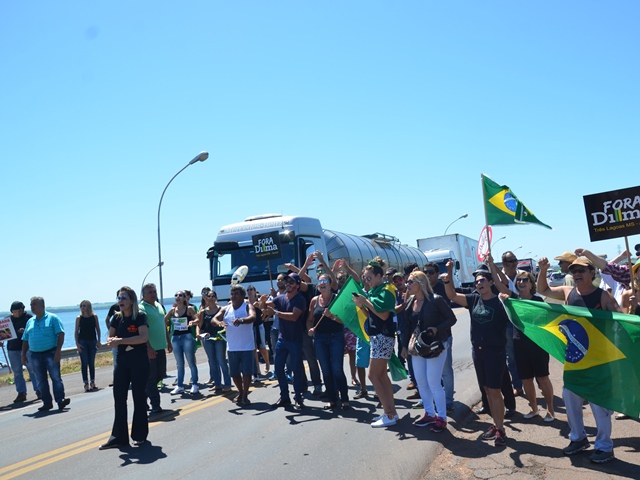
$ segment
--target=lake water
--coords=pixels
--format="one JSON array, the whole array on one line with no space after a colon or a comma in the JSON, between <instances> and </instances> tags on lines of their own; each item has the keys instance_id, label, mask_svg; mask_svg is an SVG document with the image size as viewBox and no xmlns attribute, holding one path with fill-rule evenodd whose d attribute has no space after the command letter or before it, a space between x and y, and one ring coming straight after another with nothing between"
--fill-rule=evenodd
<instances>
[{"instance_id":1,"label":"lake water","mask_svg":"<svg viewBox=\"0 0 640 480\"><path fill-rule=\"evenodd\" d=\"M50 312L58 316L61 320L65 331L65 340L63 346L64 349L69 348L75 348L75 340L74 333L76 317L80 314L79 309L76 311ZM106 342L107 334L105 320L109 309L97 309L93 312L98 316L101 334L101 343Z\"/></svg>"}]
</instances>

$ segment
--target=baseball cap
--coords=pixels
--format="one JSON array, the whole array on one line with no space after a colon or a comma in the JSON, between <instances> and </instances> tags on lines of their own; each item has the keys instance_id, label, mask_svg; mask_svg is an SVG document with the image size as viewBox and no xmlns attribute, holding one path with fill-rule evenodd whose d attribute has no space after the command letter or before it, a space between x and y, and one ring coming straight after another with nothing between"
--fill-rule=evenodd
<instances>
[{"instance_id":1,"label":"baseball cap","mask_svg":"<svg viewBox=\"0 0 640 480\"><path fill-rule=\"evenodd\" d=\"M572 263L578 258L574 253L569 252L565 252L560 255L555 257L554 256L554 260L561 261L565 261L571 264Z\"/></svg>"}]
</instances>

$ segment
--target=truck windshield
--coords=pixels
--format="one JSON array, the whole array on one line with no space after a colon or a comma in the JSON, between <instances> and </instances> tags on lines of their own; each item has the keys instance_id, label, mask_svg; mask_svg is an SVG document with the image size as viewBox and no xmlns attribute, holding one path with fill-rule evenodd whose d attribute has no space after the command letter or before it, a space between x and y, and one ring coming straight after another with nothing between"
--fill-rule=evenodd
<instances>
[{"instance_id":1,"label":"truck windshield","mask_svg":"<svg viewBox=\"0 0 640 480\"><path fill-rule=\"evenodd\" d=\"M236 269L243 265L248 266L248 273L245 278L245 282L255 282L269 279L269 268L267 260L257 260L252 247L248 246L227 250L218 250L214 251L214 257L212 277L214 285L229 285L232 276ZM295 250L292 243L283 243L281 246L283 254L281 258L270 260L272 276L274 280L278 273L289 271L284 265L286 263L295 263Z\"/></svg>"}]
</instances>

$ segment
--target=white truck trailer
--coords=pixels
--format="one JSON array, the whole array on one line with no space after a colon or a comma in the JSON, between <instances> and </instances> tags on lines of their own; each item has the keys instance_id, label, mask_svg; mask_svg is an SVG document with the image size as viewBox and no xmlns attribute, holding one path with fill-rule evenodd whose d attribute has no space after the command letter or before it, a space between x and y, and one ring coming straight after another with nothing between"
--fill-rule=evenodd
<instances>
[{"instance_id":1,"label":"white truck trailer","mask_svg":"<svg viewBox=\"0 0 640 480\"><path fill-rule=\"evenodd\" d=\"M260 293L268 293L271 286L269 282L269 265L274 283L278 273L286 272L285 262L301 266L310 253L320 251L331 267L336 259L345 259L358 273L374 257L379 256L387 263L387 268L394 267L402 272L404 264L415 261L420 267L428 260L418 248L402 245L397 238L379 233L358 236L324 229L319 219L299 216L284 216L277 214L265 214L246 218L244 221L221 227L213 245L206 253L210 263L210 276L213 288L221 300L228 300L232 274L239 266L247 265L248 273L243 281L244 285L253 284ZM279 231L282 257L268 261L256 258L253 247L252 236ZM310 277L316 282L314 271L309 271ZM315 269L317 265L312 265L311 270Z\"/></svg>"},{"instance_id":2,"label":"white truck trailer","mask_svg":"<svg viewBox=\"0 0 640 480\"><path fill-rule=\"evenodd\" d=\"M473 239L460 234L450 234L446 235L418 239L417 244L420 251L422 251L428 260L438 264L440 273L446 272L446 263L451 258L456 264L456 268L454 272L454 283L456 287L461 286L473 286L473 273L479 263L476 252L477 248L477 241Z\"/></svg>"}]
</instances>

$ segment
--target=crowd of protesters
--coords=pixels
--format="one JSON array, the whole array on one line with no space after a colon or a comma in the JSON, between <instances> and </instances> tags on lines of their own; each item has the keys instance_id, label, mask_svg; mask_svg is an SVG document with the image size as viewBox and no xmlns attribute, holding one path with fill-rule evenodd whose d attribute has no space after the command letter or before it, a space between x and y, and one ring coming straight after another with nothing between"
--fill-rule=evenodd
<instances>
[{"instance_id":1,"label":"crowd of protesters","mask_svg":"<svg viewBox=\"0 0 640 480\"><path fill-rule=\"evenodd\" d=\"M539 258L539 275L517 269L518 260L513 252L504 252L500 269L490 254L474 273L474 287L454 288L452 260L441 273L436 264L406 264L402 273L386 266L380 257L371 260L361 272L355 272L347 262L338 259L331 268L319 252L309 255L302 267L286 264L290 272L277 275L276 288L261 296L254 286L231 285L229 305L219 306L216 291L204 287L200 307L193 304L190 290L179 290L169 311L159 303L155 284L144 285L140 303L134 290L125 286L117 291L117 302L109 312L107 345L114 351L113 389L115 416L111 437L100 449L145 443L148 432L148 416L162 414L160 389L166 376L166 352L175 354L178 378L170 395L200 395L200 387L195 352L202 345L208 360L209 378L205 385L215 394L227 394L235 385L233 400L240 407L249 407L251 389L264 380L277 380L280 394L271 407L303 410L309 394L324 400L324 410L351 409L344 357L348 356L351 386L358 388L353 400L368 400L373 396L366 384L370 381L382 411L370 421L373 428L390 427L399 423L392 384L386 366L396 352L405 364L411 380L406 388L417 390L410 396L420 401L413 406L425 411L413 424L439 433L447 429L447 415L453 411L452 327L457 323L452 304L469 309L472 358L484 403L475 413L491 415L491 427L480 437L501 447L508 443L503 420L515 414L515 396L524 394L531 410L522 417L526 421L539 416L546 422L556 421L553 390L549 375L549 355L512 325L502 302L510 298L539 301L552 297L574 306L638 314L636 291L640 284L640 260L631 266L603 260L582 248L555 257L565 277L565 285L552 287L546 281L551 262L545 257ZM60 374L60 357L65 332L58 317L45 310L44 298L32 297L30 316L21 302L11 304L11 319L18 338L6 342L11 365L15 373L16 403L27 401L27 387L22 366L26 367L43 413L53 408L53 399L63 411L69 404ZM96 390L94 356L100 345L100 324L89 300L82 300L74 331L85 391ZM365 294L354 293L351 302L366 318L364 329L369 341L356 337L329 308L351 275ZM562 452L571 456L589 447L582 418L583 399L565 387L562 392L570 429L570 444ZM611 436L613 412L591 403L598 432L590 460L601 464L614 458ZM131 434L127 425L127 395L131 388L134 405ZM185 383L185 359L191 373L188 392ZM316 282L309 277L308 269L316 261ZM311 377L311 394L304 364L306 359ZM536 385L540 390L545 411L541 411ZM293 402L290 397L290 382L294 390ZM52 396L47 376L51 377Z\"/></svg>"}]
</instances>

